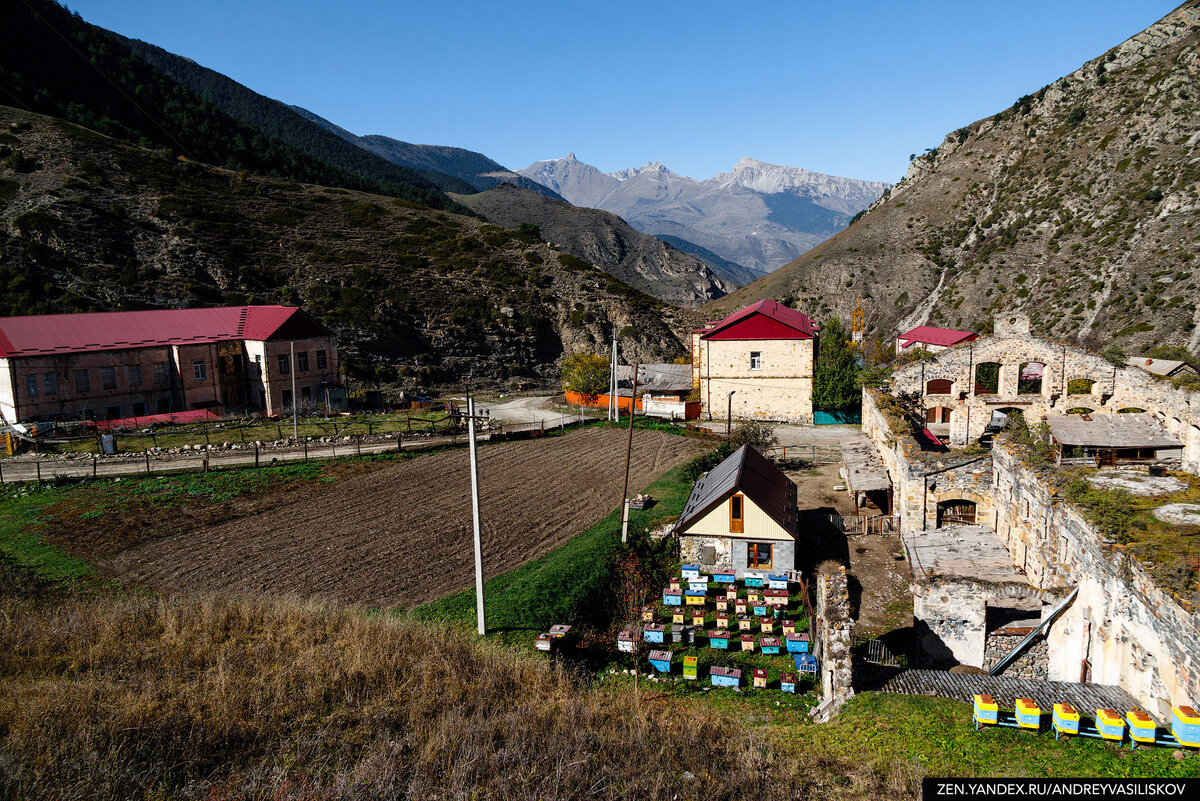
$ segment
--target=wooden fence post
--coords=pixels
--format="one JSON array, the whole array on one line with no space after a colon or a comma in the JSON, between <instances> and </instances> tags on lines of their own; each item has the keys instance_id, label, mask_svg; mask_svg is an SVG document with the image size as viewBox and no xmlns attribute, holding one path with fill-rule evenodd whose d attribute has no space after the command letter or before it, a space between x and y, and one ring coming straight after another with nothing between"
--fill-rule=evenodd
<instances>
[{"instance_id":1,"label":"wooden fence post","mask_svg":"<svg viewBox=\"0 0 1200 801\"><path fill-rule=\"evenodd\" d=\"M257 440L254 445L255 451L255 468L259 467L259 445Z\"/></svg>"},{"instance_id":2,"label":"wooden fence post","mask_svg":"<svg viewBox=\"0 0 1200 801\"><path fill-rule=\"evenodd\" d=\"M145 460L146 472L149 477L150 473L149 450L144 452Z\"/></svg>"},{"instance_id":3,"label":"wooden fence post","mask_svg":"<svg viewBox=\"0 0 1200 801\"><path fill-rule=\"evenodd\" d=\"M397 432L397 452L402 452L403 446L402 447L403 437L403 432Z\"/></svg>"},{"instance_id":4,"label":"wooden fence post","mask_svg":"<svg viewBox=\"0 0 1200 801\"><path fill-rule=\"evenodd\" d=\"M0 462L0 485L3 485L5 482L3 475L3 471L2 462Z\"/></svg>"},{"instance_id":5,"label":"wooden fence post","mask_svg":"<svg viewBox=\"0 0 1200 801\"><path fill-rule=\"evenodd\" d=\"M40 460L35 463L37 477L37 481L39 485L42 483L41 471L40 466Z\"/></svg>"},{"instance_id":6,"label":"wooden fence post","mask_svg":"<svg viewBox=\"0 0 1200 801\"><path fill-rule=\"evenodd\" d=\"M307 462L308 458L307 437L303 438L303 457L305 462Z\"/></svg>"},{"instance_id":7,"label":"wooden fence post","mask_svg":"<svg viewBox=\"0 0 1200 801\"><path fill-rule=\"evenodd\" d=\"M356 456L361 456L361 435L355 435Z\"/></svg>"},{"instance_id":8,"label":"wooden fence post","mask_svg":"<svg viewBox=\"0 0 1200 801\"><path fill-rule=\"evenodd\" d=\"M97 471L97 465L98 457L95 455L93 455L92 473L92 477L96 479Z\"/></svg>"}]
</instances>

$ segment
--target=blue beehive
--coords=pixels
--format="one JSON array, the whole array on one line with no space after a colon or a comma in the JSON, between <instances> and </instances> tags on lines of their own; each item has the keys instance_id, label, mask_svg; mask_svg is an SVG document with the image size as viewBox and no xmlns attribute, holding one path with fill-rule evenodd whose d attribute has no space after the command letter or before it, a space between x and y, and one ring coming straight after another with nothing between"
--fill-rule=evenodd
<instances>
[{"instance_id":1,"label":"blue beehive","mask_svg":"<svg viewBox=\"0 0 1200 801\"><path fill-rule=\"evenodd\" d=\"M678 591L674 591L669 589L664 589L663 598L663 604L666 605L678 606L682 605L682 595Z\"/></svg>"},{"instance_id":2,"label":"blue beehive","mask_svg":"<svg viewBox=\"0 0 1200 801\"><path fill-rule=\"evenodd\" d=\"M797 670L801 674L816 674L818 666L815 656L805 653L797 653L792 656Z\"/></svg>"},{"instance_id":3,"label":"blue beehive","mask_svg":"<svg viewBox=\"0 0 1200 801\"><path fill-rule=\"evenodd\" d=\"M775 590L788 590L788 577L784 574L770 574L768 577L768 588Z\"/></svg>"},{"instance_id":4,"label":"blue beehive","mask_svg":"<svg viewBox=\"0 0 1200 801\"><path fill-rule=\"evenodd\" d=\"M761 637L759 642L762 654L776 655L780 653L780 640L776 637Z\"/></svg>"},{"instance_id":5,"label":"blue beehive","mask_svg":"<svg viewBox=\"0 0 1200 801\"><path fill-rule=\"evenodd\" d=\"M978 730L978 724L998 725L999 713L998 705L992 696L987 694L975 694L973 698L973 717L976 722L976 727Z\"/></svg>"},{"instance_id":6,"label":"blue beehive","mask_svg":"<svg viewBox=\"0 0 1200 801\"><path fill-rule=\"evenodd\" d=\"M763 587L765 582L761 575L745 574L744 581L745 587L750 588L759 588Z\"/></svg>"},{"instance_id":7,"label":"blue beehive","mask_svg":"<svg viewBox=\"0 0 1200 801\"><path fill-rule=\"evenodd\" d=\"M1200 715L1192 706L1183 705L1172 707L1172 721L1171 730L1177 741L1184 746L1200 748Z\"/></svg>"},{"instance_id":8,"label":"blue beehive","mask_svg":"<svg viewBox=\"0 0 1200 801\"><path fill-rule=\"evenodd\" d=\"M727 650L729 643L729 631L722 629L710 631L708 635L709 639L709 647L716 649Z\"/></svg>"},{"instance_id":9,"label":"blue beehive","mask_svg":"<svg viewBox=\"0 0 1200 801\"><path fill-rule=\"evenodd\" d=\"M681 575L686 580L695 579L699 578L700 572L700 566L692 564L685 564L681 566Z\"/></svg>"},{"instance_id":10,"label":"blue beehive","mask_svg":"<svg viewBox=\"0 0 1200 801\"><path fill-rule=\"evenodd\" d=\"M1157 739L1157 726L1147 713L1141 710L1132 710L1127 712L1126 716L1132 748L1137 743L1154 744Z\"/></svg>"},{"instance_id":11,"label":"blue beehive","mask_svg":"<svg viewBox=\"0 0 1200 801\"><path fill-rule=\"evenodd\" d=\"M1125 727L1125 720L1113 709L1095 709L1095 725L1102 739L1120 742L1124 741Z\"/></svg>"},{"instance_id":12,"label":"blue beehive","mask_svg":"<svg viewBox=\"0 0 1200 801\"><path fill-rule=\"evenodd\" d=\"M721 571L715 571L713 575L713 581L717 583L728 584L734 583L736 579L735 573L731 571L727 572Z\"/></svg>"},{"instance_id":13,"label":"blue beehive","mask_svg":"<svg viewBox=\"0 0 1200 801\"><path fill-rule=\"evenodd\" d=\"M794 694L796 692L797 676L794 674L785 672L780 674L780 687L783 692Z\"/></svg>"},{"instance_id":14,"label":"blue beehive","mask_svg":"<svg viewBox=\"0 0 1200 801\"><path fill-rule=\"evenodd\" d=\"M754 616L763 617L768 614L768 606L764 603L762 604L756 604L752 607Z\"/></svg>"},{"instance_id":15,"label":"blue beehive","mask_svg":"<svg viewBox=\"0 0 1200 801\"><path fill-rule=\"evenodd\" d=\"M737 687L740 685L741 673L741 669L728 668L715 666L710 669L710 681L713 686L724 686Z\"/></svg>"},{"instance_id":16,"label":"blue beehive","mask_svg":"<svg viewBox=\"0 0 1200 801\"><path fill-rule=\"evenodd\" d=\"M809 635L805 633L786 634L786 644L788 652L799 654L808 653L810 642Z\"/></svg>"},{"instance_id":17,"label":"blue beehive","mask_svg":"<svg viewBox=\"0 0 1200 801\"><path fill-rule=\"evenodd\" d=\"M652 650L649 655L649 660L654 669L660 673L671 673L671 663L672 655L670 651L664 650Z\"/></svg>"},{"instance_id":18,"label":"blue beehive","mask_svg":"<svg viewBox=\"0 0 1200 801\"><path fill-rule=\"evenodd\" d=\"M1066 702L1052 704L1052 725L1056 734L1056 740L1060 734L1078 735L1079 731L1080 716L1078 711L1070 704Z\"/></svg>"},{"instance_id":19,"label":"blue beehive","mask_svg":"<svg viewBox=\"0 0 1200 801\"><path fill-rule=\"evenodd\" d=\"M651 624L644 627L643 632L643 638L645 642L662 644L664 643L665 627L661 624Z\"/></svg>"},{"instance_id":20,"label":"blue beehive","mask_svg":"<svg viewBox=\"0 0 1200 801\"><path fill-rule=\"evenodd\" d=\"M1017 698L1014 703L1014 716L1017 722L1018 727L1036 730L1040 729L1041 721L1041 714L1039 706L1033 699L1027 698Z\"/></svg>"}]
</instances>

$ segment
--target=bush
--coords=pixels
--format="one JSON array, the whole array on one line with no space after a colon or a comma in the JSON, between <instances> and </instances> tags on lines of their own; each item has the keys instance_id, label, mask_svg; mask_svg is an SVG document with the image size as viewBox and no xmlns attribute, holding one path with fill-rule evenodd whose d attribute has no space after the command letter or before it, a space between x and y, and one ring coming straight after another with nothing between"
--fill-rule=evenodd
<instances>
[{"instance_id":1,"label":"bush","mask_svg":"<svg viewBox=\"0 0 1200 801\"><path fill-rule=\"evenodd\" d=\"M1087 112L1085 108L1081 106L1077 106L1070 111L1066 118L1067 125L1071 127L1076 127L1085 119Z\"/></svg>"}]
</instances>

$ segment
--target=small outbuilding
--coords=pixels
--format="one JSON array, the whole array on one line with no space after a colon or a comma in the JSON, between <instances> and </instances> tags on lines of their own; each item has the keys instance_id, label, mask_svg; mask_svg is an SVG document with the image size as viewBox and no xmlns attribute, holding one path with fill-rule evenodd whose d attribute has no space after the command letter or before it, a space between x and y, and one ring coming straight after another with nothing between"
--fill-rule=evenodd
<instances>
[{"instance_id":1,"label":"small outbuilding","mask_svg":"<svg viewBox=\"0 0 1200 801\"><path fill-rule=\"evenodd\" d=\"M1048 420L1060 463L1091 463L1101 467L1124 463L1138 463L1182 460L1183 443L1166 429L1151 413L1128 413L1124 414L1087 414L1051 415Z\"/></svg>"},{"instance_id":2,"label":"small outbuilding","mask_svg":"<svg viewBox=\"0 0 1200 801\"><path fill-rule=\"evenodd\" d=\"M698 563L708 571L731 571L740 579L749 571L778 573L795 569L795 555L798 530L797 486L768 460L748 445L740 448L696 482L674 530L684 562Z\"/></svg>"},{"instance_id":3,"label":"small outbuilding","mask_svg":"<svg viewBox=\"0 0 1200 801\"><path fill-rule=\"evenodd\" d=\"M975 341L979 335L973 332L929 326L919 326L898 335L896 345L896 353L899 355L916 350L923 349L933 353L938 352L962 343Z\"/></svg>"},{"instance_id":4,"label":"small outbuilding","mask_svg":"<svg viewBox=\"0 0 1200 801\"><path fill-rule=\"evenodd\" d=\"M1139 368L1150 374L1163 377L1176 378L1187 376L1196 377L1198 372L1186 362L1180 360L1158 359L1147 357L1132 357L1128 359L1128 366Z\"/></svg>"}]
</instances>

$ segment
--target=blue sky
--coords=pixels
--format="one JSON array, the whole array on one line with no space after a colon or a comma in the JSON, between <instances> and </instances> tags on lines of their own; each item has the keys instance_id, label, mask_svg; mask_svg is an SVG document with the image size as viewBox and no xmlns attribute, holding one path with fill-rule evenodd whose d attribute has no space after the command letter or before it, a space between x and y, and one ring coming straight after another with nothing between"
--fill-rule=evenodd
<instances>
[{"instance_id":1,"label":"blue sky","mask_svg":"<svg viewBox=\"0 0 1200 801\"><path fill-rule=\"evenodd\" d=\"M1003 0L812 2L722 2L655 0L620 2L337 2L309 0L67 0L85 20L196 60L270 97L307 108L358 134L377 133L416 143L453 145L479 151L514 169L569 153L608 172L659 160L678 173L704 179L729 168L742 156L855 178L894 181L903 176L909 155L937 145L949 131L996 112L1148 26L1177 5L1173 0Z\"/></svg>"}]
</instances>

